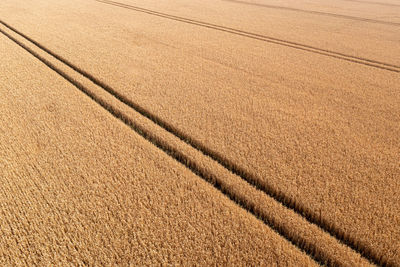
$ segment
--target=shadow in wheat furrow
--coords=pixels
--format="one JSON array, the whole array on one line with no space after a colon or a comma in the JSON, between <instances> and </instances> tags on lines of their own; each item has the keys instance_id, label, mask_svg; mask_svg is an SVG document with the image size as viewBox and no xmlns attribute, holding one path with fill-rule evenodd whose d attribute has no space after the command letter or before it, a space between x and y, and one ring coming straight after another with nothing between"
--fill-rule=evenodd
<instances>
[{"instance_id":1,"label":"shadow in wheat furrow","mask_svg":"<svg viewBox=\"0 0 400 267\"><path fill-rule=\"evenodd\" d=\"M292 210L304 218L309 222L317 226L370 261L378 265L385 266L391 265L386 259L361 242L353 238L341 230L331 222L329 222L311 210L307 208L301 203L279 191L274 187L256 175L248 171L237 165L218 152L211 149L157 116L119 93L108 85L98 79L50 50L6 23L0 20L1 24L13 31L55 58L85 77L140 114L145 117L191 146L203 154L209 157L234 174L240 177L252 186L263 192L283 205L287 208ZM140 126L135 124L131 121L121 112L116 110L101 99L57 68L48 61L21 43L2 31L7 37L11 39L66 79L112 114L165 152L173 157L197 174L200 173L200 177L204 178L210 176L202 171L192 167L198 165L186 157L181 153L150 133ZM325 257L324 252L312 252L317 250L315 246L303 240L299 237L294 238L289 238L289 230L284 236L293 243L298 245L310 255L318 259L315 255L324 255L319 261L324 262L334 262ZM218 179L214 176L211 180L206 178L214 184ZM279 229L279 224L273 226L273 229ZM270 226L269 219L263 219ZM237 198L233 195L228 198L235 199ZM253 214L257 216L257 213L251 212ZM250 211L250 208L245 208ZM313 249L306 249L313 247Z\"/></svg>"},{"instance_id":2,"label":"shadow in wheat furrow","mask_svg":"<svg viewBox=\"0 0 400 267\"><path fill-rule=\"evenodd\" d=\"M251 203L235 195L224 182L223 180L209 172L194 161L188 158L185 154L171 146L169 144L141 126L137 124L121 111L108 103L103 99L92 92L80 83L72 78L49 61L19 41L0 29L1 33L14 42L58 74L94 101L113 116L122 122L165 153L183 165L196 175L214 186L218 190L235 203L242 208L246 210L292 244L301 250L318 263L322 265L333 266L340 266L342 264L332 259L323 251L319 249L316 245L311 243L294 233L289 228L285 227Z\"/></svg>"}]
</instances>

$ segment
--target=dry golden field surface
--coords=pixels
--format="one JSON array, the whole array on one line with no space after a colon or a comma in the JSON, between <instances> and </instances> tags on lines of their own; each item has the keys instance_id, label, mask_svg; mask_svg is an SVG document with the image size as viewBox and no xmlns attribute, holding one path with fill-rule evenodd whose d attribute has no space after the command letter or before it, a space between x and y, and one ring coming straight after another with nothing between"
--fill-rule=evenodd
<instances>
[{"instance_id":1,"label":"dry golden field surface","mask_svg":"<svg viewBox=\"0 0 400 267\"><path fill-rule=\"evenodd\" d=\"M161 265L372 266L400 266L400 2L396 0L189 0L60 0L1 0L0 9L0 266L105 265Z\"/></svg>"}]
</instances>

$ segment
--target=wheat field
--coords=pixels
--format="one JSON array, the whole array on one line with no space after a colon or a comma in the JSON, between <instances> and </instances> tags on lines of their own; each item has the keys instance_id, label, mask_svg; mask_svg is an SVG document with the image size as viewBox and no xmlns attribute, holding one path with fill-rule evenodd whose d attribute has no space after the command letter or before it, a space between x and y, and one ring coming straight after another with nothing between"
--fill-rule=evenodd
<instances>
[{"instance_id":1,"label":"wheat field","mask_svg":"<svg viewBox=\"0 0 400 267\"><path fill-rule=\"evenodd\" d=\"M52 2L44 0L3 0L0 4L0 182L0 264L6 266L62 266L67 265L110 266L163 265L372 266L400 266L400 3L396 1L333 0L325 1L244 0L194 1L77 0Z\"/></svg>"}]
</instances>

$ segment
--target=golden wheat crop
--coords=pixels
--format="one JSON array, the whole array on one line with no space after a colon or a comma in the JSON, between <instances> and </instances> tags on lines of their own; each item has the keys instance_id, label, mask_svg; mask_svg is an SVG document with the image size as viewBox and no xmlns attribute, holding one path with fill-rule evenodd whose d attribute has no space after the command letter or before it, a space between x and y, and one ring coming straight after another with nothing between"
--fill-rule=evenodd
<instances>
[{"instance_id":1,"label":"golden wheat crop","mask_svg":"<svg viewBox=\"0 0 400 267\"><path fill-rule=\"evenodd\" d=\"M302 0L290 4L284 1L161 1L106 0L49 2L44 0L35 0L31 2L4 0L0 12L2 38L1 87L3 91L1 136L4 189L0 196L4 199L2 231L7 234L0 244L7 263L25 260L27 265L40 259L98 264L157 263L257 263L306 265L313 261L335 265L400 264L400 193L400 91L400 52L398 45L400 22L393 12L400 12L400 6L394 1L378 2L339 0L324 2ZM15 250L15 257L7 255L10 249ZM26 221L18 226L18 215Z\"/></svg>"}]
</instances>

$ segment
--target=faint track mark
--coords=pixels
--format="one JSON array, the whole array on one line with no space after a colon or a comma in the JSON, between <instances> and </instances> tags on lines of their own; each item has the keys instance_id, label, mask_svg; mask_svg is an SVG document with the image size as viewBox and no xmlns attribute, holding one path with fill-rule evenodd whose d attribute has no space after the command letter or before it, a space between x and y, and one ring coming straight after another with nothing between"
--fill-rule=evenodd
<instances>
[{"instance_id":1,"label":"faint track mark","mask_svg":"<svg viewBox=\"0 0 400 267\"><path fill-rule=\"evenodd\" d=\"M111 5L144 13L177 21L203 27L233 34L253 39L275 44L297 49L338 59L354 63L360 64L385 70L400 73L400 65L396 65L366 58L349 55L342 53L303 44L254 33L209 23L190 19L167 14L121 3L105 0L93 0L98 2Z\"/></svg>"},{"instance_id":2,"label":"faint track mark","mask_svg":"<svg viewBox=\"0 0 400 267\"><path fill-rule=\"evenodd\" d=\"M393 7L400 7L400 4L396 4L381 2L368 1L354 0L343 0L341 1L355 2L368 4L372 4L384 6Z\"/></svg>"},{"instance_id":3,"label":"faint track mark","mask_svg":"<svg viewBox=\"0 0 400 267\"><path fill-rule=\"evenodd\" d=\"M355 251L374 264L381 266L394 266L394 264L386 260L384 256L378 254L372 249L360 241L355 239L330 222L321 217L320 214L309 209L303 204L277 190L273 185L269 184L258 176L237 165L218 152L211 149L139 105L130 100L100 80L61 57L39 43L4 22L0 19L0 23L6 27L35 45L43 51L60 61L112 95L121 102L128 106L203 154L209 157L234 174L240 177L254 187L263 192L287 208L292 210L310 223L315 225ZM194 173L211 184L237 204L247 210L262 221L299 248L303 250L316 261L323 265L336 266L341 265L326 257L325 254L313 245L305 241L300 237L293 237L290 229L284 229L276 222L269 218L263 217L259 218L261 213L253 206L250 206L246 201L242 200L224 188L223 182L180 152L141 126L132 121L122 112L118 110L96 95L28 47L0 29L1 34L2 33L60 75L118 119L122 121L136 132L192 171Z\"/></svg>"},{"instance_id":4,"label":"faint track mark","mask_svg":"<svg viewBox=\"0 0 400 267\"><path fill-rule=\"evenodd\" d=\"M366 18L352 16L340 14L324 12L311 10L307 10L295 8L280 6L271 5L251 2L244 1L238 0L221 0L223 1L241 4L260 7L272 9L286 10L289 11L304 13L323 16L327 16L331 17L344 19L358 21L366 22L375 24L379 24L396 26L400 26L400 23L387 21L378 20Z\"/></svg>"}]
</instances>

